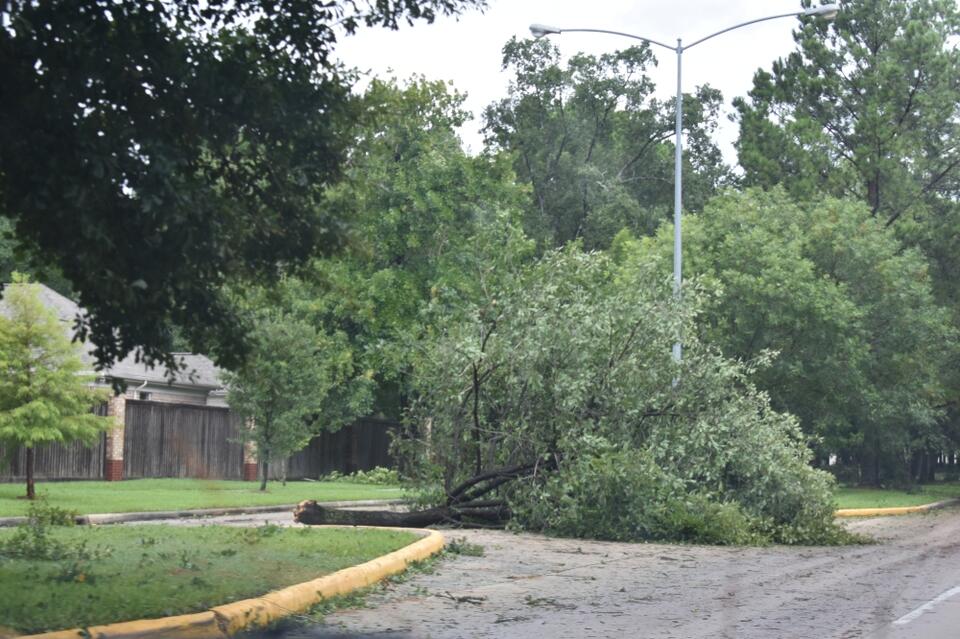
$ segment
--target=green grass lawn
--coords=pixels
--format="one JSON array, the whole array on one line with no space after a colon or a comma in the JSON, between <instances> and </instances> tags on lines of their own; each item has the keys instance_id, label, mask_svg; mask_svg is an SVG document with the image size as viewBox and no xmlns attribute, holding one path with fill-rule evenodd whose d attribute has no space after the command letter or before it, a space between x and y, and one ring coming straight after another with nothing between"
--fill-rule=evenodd
<instances>
[{"instance_id":1,"label":"green grass lawn","mask_svg":"<svg viewBox=\"0 0 960 639\"><path fill-rule=\"evenodd\" d=\"M922 505L952 498L960 497L960 482L949 482L919 486L915 492L908 492L897 490L866 488L854 488L842 487L837 490L836 496L839 509L894 507Z\"/></svg>"},{"instance_id":2,"label":"green grass lawn","mask_svg":"<svg viewBox=\"0 0 960 639\"><path fill-rule=\"evenodd\" d=\"M116 482L88 481L38 483L38 494L45 494L50 505L73 510L81 514L189 509L289 504L308 499L329 501L379 499L391 499L401 497L403 493L400 487L342 482L288 482L285 487L278 482L270 482L266 492L259 492L259 482L186 479L143 479ZM24 485L2 483L0 487L0 517L26 515L29 502L20 498L25 492Z\"/></svg>"},{"instance_id":3,"label":"green grass lawn","mask_svg":"<svg viewBox=\"0 0 960 639\"><path fill-rule=\"evenodd\" d=\"M215 526L179 527L163 525L50 528L50 537L73 548L84 541L87 552L98 552L105 556L89 559L35 560L0 558L0 625L27 633L197 612L228 602L258 596L272 590L306 581L396 550L418 539L416 535L399 531L311 528L283 529L275 526L244 528ZM14 529L0 529L0 544L17 534Z\"/></svg>"}]
</instances>

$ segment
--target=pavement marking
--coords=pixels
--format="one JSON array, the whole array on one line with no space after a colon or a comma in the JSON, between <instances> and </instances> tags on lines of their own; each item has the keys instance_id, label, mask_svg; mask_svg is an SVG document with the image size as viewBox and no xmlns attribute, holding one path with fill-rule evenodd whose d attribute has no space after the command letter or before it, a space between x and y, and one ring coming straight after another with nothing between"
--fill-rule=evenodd
<instances>
[{"instance_id":1,"label":"pavement marking","mask_svg":"<svg viewBox=\"0 0 960 639\"><path fill-rule=\"evenodd\" d=\"M939 603L960 594L960 586L945 591L935 598L893 622L893 625L905 625L916 619L925 613L931 610Z\"/></svg>"}]
</instances>

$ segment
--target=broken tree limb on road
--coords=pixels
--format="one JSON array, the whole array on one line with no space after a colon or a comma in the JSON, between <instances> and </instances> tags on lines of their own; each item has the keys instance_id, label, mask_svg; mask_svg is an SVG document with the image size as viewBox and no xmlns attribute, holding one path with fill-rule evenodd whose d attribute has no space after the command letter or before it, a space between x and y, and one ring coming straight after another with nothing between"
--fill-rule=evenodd
<instances>
[{"instance_id":1,"label":"broken tree limb on road","mask_svg":"<svg viewBox=\"0 0 960 639\"><path fill-rule=\"evenodd\" d=\"M319 505L315 500L307 500L299 503L294 512L295 521L310 525L346 525L400 527L424 527L437 524L476 525L500 527L509 519L509 510L502 501L497 505L474 506L469 504L462 506L444 506L408 512L351 510L330 508Z\"/></svg>"},{"instance_id":2,"label":"broken tree limb on road","mask_svg":"<svg viewBox=\"0 0 960 639\"><path fill-rule=\"evenodd\" d=\"M517 479L531 477L544 470L557 467L554 460L536 462L486 471L465 481L449 492L446 505L426 509L405 512L385 511L346 510L323 507L313 500L300 502L293 513L295 521L310 525L358 525L400 527L421 527L439 524L489 526L502 527L510 517L509 507L504 500L485 498L492 492Z\"/></svg>"}]
</instances>

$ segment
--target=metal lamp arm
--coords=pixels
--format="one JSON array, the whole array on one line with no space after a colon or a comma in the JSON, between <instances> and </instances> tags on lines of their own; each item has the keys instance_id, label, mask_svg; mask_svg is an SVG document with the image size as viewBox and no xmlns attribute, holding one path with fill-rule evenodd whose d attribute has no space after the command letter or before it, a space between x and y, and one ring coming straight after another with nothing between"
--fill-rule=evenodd
<instances>
[{"instance_id":1,"label":"metal lamp arm","mask_svg":"<svg viewBox=\"0 0 960 639\"><path fill-rule=\"evenodd\" d=\"M579 28L569 29L563 28L556 31L560 33L575 32L600 33L621 36L654 44L675 52L677 51L677 47L668 45L658 41L648 38L622 32L608 30Z\"/></svg>"},{"instance_id":2,"label":"metal lamp arm","mask_svg":"<svg viewBox=\"0 0 960 639\"><path fill-rule=\"evenodd\" d=\"M753 24L766 21L788 17L810 15L804 11L800 11L759 18L737 24L711 34L704 37L690 44L683 47L685 50L693 47L703 42L733 30Z\"/></svg>"}]
</instances>

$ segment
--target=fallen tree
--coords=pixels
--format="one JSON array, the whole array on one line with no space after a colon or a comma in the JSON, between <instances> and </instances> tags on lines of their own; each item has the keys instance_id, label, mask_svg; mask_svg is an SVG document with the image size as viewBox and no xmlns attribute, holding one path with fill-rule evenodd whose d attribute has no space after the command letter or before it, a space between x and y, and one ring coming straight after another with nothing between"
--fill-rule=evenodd
<instances>
[{"instance_id":1,"label":"fallen tree","mask_svg":"<svg viewBox=\"0 0 960 639\"><path fill-rule=\"evenodd\" d=\"M416 398L409 410L410 424L422 425L393 443L408 475L432 497L427 509L405 513L330 510L308 501L297 508L296 520L310 524L409 526L444 524L514 527L564 536L625 541L677 541L720 544L781 543L844 543L850 539L833 521L832 477L809 466L811 453L796 417L773 410L767 395L757 390L749 378L768 361L734 362L696 338L695 313L702 296L695 282L688 284L681 304L649 259L614 263L609 256L582 253L575 248L552 253L520 272L484 289L489 298L450 315L422 342L411 383ZM683 361L674 363L669 353L679 334L685 347Z\"/></svg>"}]
</instances>

